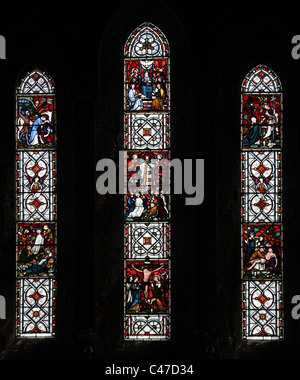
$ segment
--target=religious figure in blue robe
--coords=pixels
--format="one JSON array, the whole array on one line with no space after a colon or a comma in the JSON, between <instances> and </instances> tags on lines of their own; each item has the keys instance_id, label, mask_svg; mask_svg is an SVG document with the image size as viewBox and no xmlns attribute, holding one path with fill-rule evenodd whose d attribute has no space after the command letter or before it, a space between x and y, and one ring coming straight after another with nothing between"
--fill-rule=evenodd
<instances>
[{"instance_id":1,"label":"religious figure in blue robe","mask_svg":"<svg viewBox=\"0 0 300 380\"><path fill-rule=\"evenodd\" d=\"M256 144L257 142L258 144L261 137L262 129L262 128L257 122L256 118L252 116L251 121L251 125L250 130L248 134L243 140L243 146L251 146Z\"/></svg>"}]
</instances>

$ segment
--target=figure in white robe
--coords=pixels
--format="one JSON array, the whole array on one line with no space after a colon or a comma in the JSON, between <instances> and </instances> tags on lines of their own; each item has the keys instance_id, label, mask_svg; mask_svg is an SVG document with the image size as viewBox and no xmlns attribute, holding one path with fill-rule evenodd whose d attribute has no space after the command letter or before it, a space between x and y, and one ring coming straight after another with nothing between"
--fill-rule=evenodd
<instances>
[{"instance_id":1,"label":"figure in white robe","mask_svg":"<svg viewBox=\"0 0 300 380\"><path fill-rule=\"evenodd\" d=\"M133 211L128 215L129 218L140 217L142 214L144 210L143 201L138 193L137 195L136 193L135 207Z\"/></svg>"},{"instance_id":2,"label":"figure in white robe","mask_svg":"<svg viewBox=\"0 0 300 380\"><path fill-rule=\"evenodd\" d=\"M42 235L42 231L41 229L37 229L36 232L37 234L34 245L31 250L34 255L38 254L40 251L44 243L44 239Z\"/></svg>"},{"instance_id":3,"label":"figure in white robe","mask_svg":"<svg viewBox=\"0 0 300 380\"><path fill-rule=\"evenodd\" d=\"M266 110L264 116L265 116L265 120L268 127L267 131L264 137L264 139L268 138L274 131L275 128L278 122L278 114L275 109L273 106L273 108L267 103L266 102L263 106L264 109Z\"/></svg>"},{"instance_id":4,"label":"figure in white robe","mask_svg":"<svg viewBox=\"0 0 300 380\"><path fill-rule=\"evenodd\" d=\"M140 186L151 187L155 185L159 182L158 178L156 178L156 174L157 174L155 170L156 169L156 165L150 161L150 157L146 154L145 158L140 165Z\"/></svg>"}]
</instances>

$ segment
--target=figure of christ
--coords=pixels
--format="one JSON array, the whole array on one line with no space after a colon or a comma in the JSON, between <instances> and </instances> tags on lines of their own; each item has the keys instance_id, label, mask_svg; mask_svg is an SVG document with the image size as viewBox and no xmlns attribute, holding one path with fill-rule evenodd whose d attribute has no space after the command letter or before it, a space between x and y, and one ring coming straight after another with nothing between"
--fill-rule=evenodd
<instances>
[{"instance_id":1,"label":"figure of christ","mask_svg":"<svg viewBox=\"0 0 300 380\"><path fill-rule=\"evenodd\" d=\"M36 236L34 245L31 250L34 255L37 255L40 251L44 243L44 237L42 235L42 228L37 228L36 231Z\"/></svg>"},{"instance_id":2,"label":"figure of christ","mask_svg":"<svg viewBox=\"0 0 300 380\"><path fill-rule=\"evenodd\" d=\"M268 247L267 249L266 258L269 262L270 268L270 272L268 273L275 272L278 265L278 260L276 255L273 251L273 249L272 247Z\"/></svg>"},{"instance_id":3,"label":"figure of christ","mask_svg":"<svg viewBox=\"0 0 300 380\"><path fill-rule=\"evenodd\" d=\"M276 260L275 261L275 267L276 267L278 262L275 254L272 249L273 248L268 248L268 249L267 253L264 253L264 248L262 247L260 247L259 251L256 251L250 258L250 259L249 263L253 264L247 269L250 270L258 263L263 263L272 259Z\"/></svg>"},{"instance_id":4,"label":"figure of christ","mask_svg":"<svg viewBox=\"0 0 300 380\"><path fill-rule=\"evenodd\" d=\"M143 265L142 269L137 269L132 263L131 265L132 269L136 270L138 272L142 273L143 275L141 286L144 293L145 299L147 303L149 292L150 278L153 273L157 272L164 267L164 264L163 264L159 267L153 270L149 270L146 264L144 267Z\"/></svg>"},{"instance_id":5,"label":"figure of christ","mask_svg":"<svg viewBox=\"0 0 300 380\"><path fill-rule=\"evenodd\" d=\"M28 146L29 129L32 123L29 117L28 116L24 116L20 111L19 115L18 124L17 138L19 142L22 135L25 135L26 141Z\"/></svg>"},{"instance_id":6,"label":"figure of christ","mask_svg":"<svg viewBox=\"0 0 300 380\"><path fill-rule=\"evenodd\" d=\"M155 171L156 167L155 163L152 163L149 155L147 154L146 154L139 167L140 171L140 186L150 187L157 184L158 182L158 178L156 178L156 174Z\"/></svg>"}]
</instances>

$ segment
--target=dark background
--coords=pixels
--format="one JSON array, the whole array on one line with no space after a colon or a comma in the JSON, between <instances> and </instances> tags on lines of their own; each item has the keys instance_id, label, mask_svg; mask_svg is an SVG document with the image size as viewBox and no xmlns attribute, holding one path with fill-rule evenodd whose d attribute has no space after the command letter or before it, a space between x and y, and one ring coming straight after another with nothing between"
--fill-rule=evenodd
<instances>
[{"instance_id":1,"label":"dark background","mask_svg":"<svg viewBox=\"0 0 300 380\"><path fill-rule=\"evenodd\" d=\"M177 363L198 364L199 360L218 359L296 359L300 352L300 322L291 318L291 297L300 293L299 276L300 265L299 232L299 123L298 119L300 75L300 62L291 58L292 37L300 32L300 22L294 10L283 5L251 4L238 8L213 4L165 1L145 4L137 1L115 1L106 3L85 2L68 5L52 3L42 6L35 4L7 6L0 23L0 34L5 37L7 49L6 60L0 60L0 126L1 130L0 191L0 294L6 297L7 319L0 321L0 346L2 359L87 359L86 346L92 345L93 357L105 365L109 363ZM123 195L100 196L96 191L96 162L102 158L112 158L116 163L123 143L123 48L129 34L144 21L150 21L163 31L170 43L171 59L171 158L205 159L205 199L200 206L185 206L185 195L172 195L172 339L168 342L123 342ZM247 343L241 341L240 241L240 88L244 76L257 64L267 64L279 77L283 86L284 138L283 171L284 269L285 338L283 342ZM45 340L14 340L15 312L15 144L14 140L15 88L17 81L36 66L50 73L56 83L58 131L58 281L56 338Z\"/></svg>"}]
</instances>

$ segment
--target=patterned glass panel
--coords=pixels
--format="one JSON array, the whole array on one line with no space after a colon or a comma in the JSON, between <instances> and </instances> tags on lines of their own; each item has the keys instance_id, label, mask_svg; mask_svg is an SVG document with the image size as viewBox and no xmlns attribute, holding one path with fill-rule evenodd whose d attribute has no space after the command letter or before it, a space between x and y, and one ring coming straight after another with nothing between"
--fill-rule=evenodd
<instances>
[{"instance_id":1,"label":"patterned glass panel","mask_svg":"<svg viewBox=\"0 0 300 380\"><path fill-rule=\"evenodd\" d=\"M170 234L169 223L145 222L147 223L129 223L125 224L125 252L128 259L132 258L138 260L149 258L154 259L162 259L169 258L170 250Z\"/></svg>"},{"instance_id":2,"label":"patterned glass panel","mask_svg":"<svg viewBox=\"0 0 300 380\"><path fill-rule=\"evenodd\" d=\"M265 150L263 151L247 151L242 154L242 220L246 222L258 222L262 220L269 222L281 221L281 191L282 187L281 180L281 151L276 151Z\"/></svg>"},{"instance_id":3,"label":"patterned glass panel","mask_svg":"<svg viewBox=\"0 0 300 380\"><path fill-rule=\"evenodd\" d=\"M144 316L140 315L136 316L126 315L125 318L124 333L125 331L125 339L137 340L141 340L145 341L150 340L152 341L157 340L165 340L165 338L170 336L170 317L161 315L157 316Z\"/></svg>"},{"instance_id":4,"label":"patterned glass panel","mask_svg":"<svg viewBox=\"0 0 300 380\"><path fill-rule=\"evenodd\" d=\"M170 121L168 115L164 114L154 115L149 113L147 114L138 114L130 113L125 116L125 148L134 150L159 149L168 149L170 144L170 133L169 135Z\"/></svg>"},{"instance_id":5,"label":"patterned glass panel","mask_svg":"<svg viewBox=\"0 0 300 380\"><path fill-rule=\"evenodd\" d=\"M127 183L127 193L124 200L124 339L129 340L165 340L170 338L170 313L171 289L170 255L171 251L170 240L170 203L168 165L170 154L170 73L169 47L166 37L157 27L149 23L143 23L129 37L124 48L124 147L126 151L125 176Z\"/></svg>"},{"instance_id":6,"label":"patterned glass panel","mask_svg":"<svg viewBox=\"0 0 300 380\"><path fill-rule=\"evenodd\" d=\"M40 278L19 278L17 282L17 336L36 337L46 337L54 335L55 323L55 313L54 315L55 300L56 284L53 279L38 277Z\"/></svg>"},{"instance_id":7,"label":"patterned glass panel","mask_svg":"<svg viewBox=\"0 0 300 380\"><path fill-rule=\"evenodd\" d=\"M243 306L243 339L283 339L283 244L282 181L282 136L283 118L281 84L275 73L264 65L258 65L245 78L242 85L241 106L241 237L241 269Z\"/></svg>"},{"instance_id":8,"label":"patterned glass panel","mask_svg":"<svg viewBox=\"0 0 300 380\"><path fill-rule=\"evenodd\" d=\"M52 221L56 219L56 162L56 154L52 151L19 151L17 155L17 193L19 202L17 206L17 219L27 221Z\"/></svg>"},{"instance_id":9,"label":"patterned glass panel","mask_svg":"<svg viewBox=\"0 0 300 380\"><path fill-rule=\"evenodd\" d=\"M249 339L269 339L269 340L281 338L283 337L283 313L282 290L282 283L279 281L245 281L243 284L243 337Z\"/></svg>"}]
</instances>

